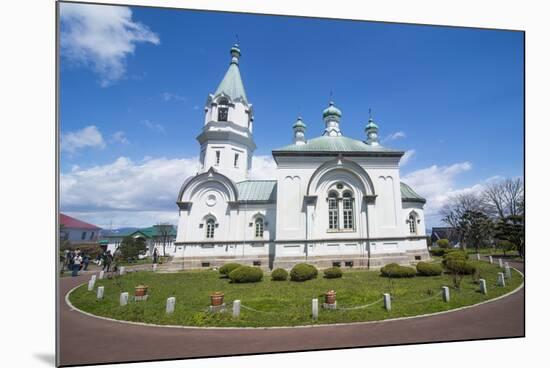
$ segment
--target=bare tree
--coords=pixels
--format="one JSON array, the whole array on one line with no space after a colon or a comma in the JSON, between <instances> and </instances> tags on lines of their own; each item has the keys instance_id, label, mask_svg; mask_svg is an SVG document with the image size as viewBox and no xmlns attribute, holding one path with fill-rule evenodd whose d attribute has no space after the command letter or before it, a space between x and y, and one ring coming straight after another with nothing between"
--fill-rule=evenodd
<instances>
[{"instance_id":1,"label":"bare tree","mask_svg":"<svg viewBox=\"0 0 550 368\"><path fill-rule=\"evenodd\" d=\"M158 237L162 245L163 249L163 256L166 256L166 245L171 242L170 241L172 236L173 227L174 226L168 223L159 223L155 226L157 229L158 233Z\"/></svg>"},{"instance_id":2,"label":"bare tree","mask_svg":"<svg viewBox=\"0 0 550 368\"><path fill-rule=\"evenodd\" d=\"M499 182L493 183L488 185L482 195L483 200L490 215L503 220L509 216L519 216L523 214L524 206L524 184L522 178L511 179L510 177Z\"/></svg>"},{"instance_id":3,"label":"bare tree","mask_svg":"<svg viewBox=\"0 0 550 368\"><path fill-rule=\"evenodd\" d=\"M443 222L450 226L458 237L458 238L461 243L462 248L465 248L464 239L464 234L461 230L461 223L466 213L471 212L477 212L486 213L487 209L485 204L481 196L475 193L462 193L451 197L445 205L441 208L440 213Z\"/></svg>"}]
</instances>

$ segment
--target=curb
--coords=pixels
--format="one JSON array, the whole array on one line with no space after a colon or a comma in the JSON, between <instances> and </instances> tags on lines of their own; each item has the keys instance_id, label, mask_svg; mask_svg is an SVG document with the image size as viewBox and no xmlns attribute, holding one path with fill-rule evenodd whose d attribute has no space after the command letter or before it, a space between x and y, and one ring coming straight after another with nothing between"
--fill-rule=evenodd
<instances>
[{"instance_id":1,"label":"curb","mask_svg":"<svg viewBox=\"0 0 550 368\"><path fill-rule=\"evenodd\" d=\"M210 330L261 330L282 329L330 327L335 326L343 326L364 325L391 322L410 319L423 318L461 311L467 309L476 307L485 304L494 302L514 294L524 287L525 279L523 273L514 267L510 267L522 275L523 281L516 289L495 298L484 301L478 303L449 310L419 315L393 318L383 320L343 323L309 325L287 326L257 327L207 327L193 326L171 325L163 325L141 322L119 320L107 317L96 315L82 310L76 307L70 302L69 297L73 291L88 283L83 283L71 289L65 296L65 301L72 311L76 311L88 316L99 319L120 323L140 326L160 328L183 329Z\"/></svg>"}]
</instances>

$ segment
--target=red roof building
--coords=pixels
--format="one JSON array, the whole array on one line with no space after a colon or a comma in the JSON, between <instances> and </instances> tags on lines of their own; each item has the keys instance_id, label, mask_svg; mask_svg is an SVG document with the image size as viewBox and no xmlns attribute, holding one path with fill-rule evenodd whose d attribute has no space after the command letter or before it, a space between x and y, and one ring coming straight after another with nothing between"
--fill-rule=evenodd
<instances>
[{"instance_id":1,"label":"red roof building","mask_svg":"<svg viewBox=\"0 0 550 368\"><path fill-rule=\"evenodd\" d=\"M99 234L101 228L95 225L85 222L64 214L60 213L59 221L60 227L60 232L61 240L64 241L68 240L72 243L86 243L97 242Z\"/></svg>"}]
</instances>

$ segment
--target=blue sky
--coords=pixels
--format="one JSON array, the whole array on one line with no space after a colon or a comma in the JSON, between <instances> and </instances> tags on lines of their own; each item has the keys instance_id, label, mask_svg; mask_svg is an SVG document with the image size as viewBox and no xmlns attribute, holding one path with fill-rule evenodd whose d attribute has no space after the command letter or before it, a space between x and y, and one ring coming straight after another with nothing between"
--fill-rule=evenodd
<instances>
[{"instance_id":1,"label":"blue sky","mask_svg":"<svg viewBox=\"0 0 550 368\"><path fill-rule=\"evenodd\" d=\"M271 149L291 143L291 125L300 114L308 125L307 138L320 135L323 128L321 112L327 105L332 91L334 101L343 112L341 127L344 135L364 140L364 128L371 107L385 145L407 151L407 161L402 166L401 177L428 199L427 216L428 227L439 223L437 210L447 197L460 191L477 190L494 177L523 176L523 34L518 32L239 14L145 8L63 4L61 8L61 71L60 88L61 154L61 210L102 226L143 226L163 220L175 222L178 213L174 203L178 187L185 176L192 175L199 148L195 139L203 124L203 110L207 95L215 90L230 63L229 50L237 35L242 53L241 72L250 102L255 106L256 177L268 177L274 172L270 156Z\"/></svg>"}]
</instances>

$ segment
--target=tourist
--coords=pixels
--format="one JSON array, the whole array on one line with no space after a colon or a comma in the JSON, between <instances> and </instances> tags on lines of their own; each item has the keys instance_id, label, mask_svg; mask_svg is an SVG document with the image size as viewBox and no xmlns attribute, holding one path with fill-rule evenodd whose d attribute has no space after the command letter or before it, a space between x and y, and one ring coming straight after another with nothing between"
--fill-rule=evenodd
<instances>
[{"instance_id":1,"label":"tourist","mask_svg":"<svg viewBox=\"0 0 550 368\"><path fill-rule=\"evenodd\" d=\"M82 258L79 254L75 254L73 258L72 277L77 277L82 263Z\"/></svg>"},{"instance_id":2,"label":"tourist","mask_svg":"<svg viewBox=\"0 0 550 368\"><path fill-rule=\"evenodd\" d=\"M110 270L112 260L112 256L109 250L108 250L104 253L103 262L103 270L107 272L111 271Z\"/></svg>"},{"instance_id":3,"label":"tourist","mask_svg":"<svg viewBox=\"0 0 550 368\"><path fill-rule=\"evenodd\" d=\"M153 263L156 263L154 264L158 263L158 253L156 248L155 247L153 254Z\"/></svg>"},{"instance_id":4,"label":"tourist","mask_svg":"<svg viewBox=\"0 0 550 368\"><path fill-rule=\"evenodd\" d=\"M87 252L84 252L83 255L82 260L83 258L83 270L86 271L87 271L88 266L90 259L90 257Z\"/></svg>"}]
</instances>

